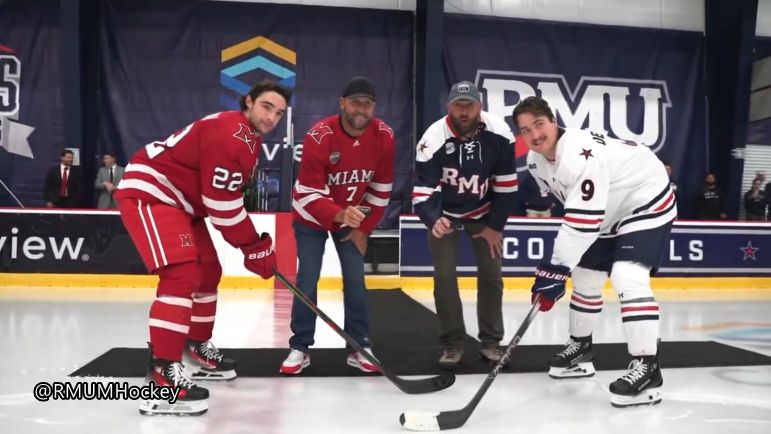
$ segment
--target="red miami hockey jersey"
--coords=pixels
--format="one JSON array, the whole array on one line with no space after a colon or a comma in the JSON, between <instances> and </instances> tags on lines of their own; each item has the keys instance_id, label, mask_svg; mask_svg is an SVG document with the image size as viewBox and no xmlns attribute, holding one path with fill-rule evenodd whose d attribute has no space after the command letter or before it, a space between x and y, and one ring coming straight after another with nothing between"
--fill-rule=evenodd
<instances>
[{"instance_id":1,"label":"red miami hockey jersey","mask_svg":"<svg viewBox=\"0 0 771 434\"><path fill-rule=\"evenodd\" d=\"M135 154L126 168L116 194L116 199L135 198L152 203L163 203L182 209L192 216L210 218L210 222L222 233L224 239L237 248L257 242L259 238L255 228L244 208L242 188L245 181L250 179L256 166L261 145L261 139L243 114L238 111L227 111L206 116L169 136L166 140L149 143Z\"/></svg>"},{"instance_id":2,"label":"red miami hockey jersey","mask_svg":"<svg viewBox=\"0 0 771 434\"><path fill-rule=\"evenodd\" d=\"M373 117L369 125L359 137L347 135L341 124L340 114L321 120L307 132L304 139L301 165L293 194L293 216L295 220L317 229L335 231L342 226L333 220L338 211L349 206L370 206L372 210L358 228L365 233L370 233L379 222L389 201L393 181L394 149L393 130L380 119Z\"/></svg>"}]
</instances>

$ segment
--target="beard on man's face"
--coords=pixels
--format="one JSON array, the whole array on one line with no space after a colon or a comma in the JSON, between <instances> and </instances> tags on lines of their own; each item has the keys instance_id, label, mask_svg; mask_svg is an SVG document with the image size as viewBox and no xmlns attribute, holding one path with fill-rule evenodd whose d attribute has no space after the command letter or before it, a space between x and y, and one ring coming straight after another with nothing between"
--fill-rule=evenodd
<instances>
[{"instance_id":1,"label":"beard on man's face","mask_svg":"<svg viewBox=\"0 0 771 434\"><path fill-rule=\"evenodd\" d=\"M451 117L451 122L454 128L460 135L465 136L471 135L476 129L480 120L474 119L467 115L463 115L458 117Z\"/></svg>"},{"instance_id":2,"label":"beard on man's face","mask_svg":"<svg viewBox=\"0 0 771 434\"><path fill-rule=\"evenodd\" d=\"M357 113L345 113L345 117L347 122L355 129L360 130L365 129L369 124L372 118L362 113Z\"/></svg>"}]
</instances>

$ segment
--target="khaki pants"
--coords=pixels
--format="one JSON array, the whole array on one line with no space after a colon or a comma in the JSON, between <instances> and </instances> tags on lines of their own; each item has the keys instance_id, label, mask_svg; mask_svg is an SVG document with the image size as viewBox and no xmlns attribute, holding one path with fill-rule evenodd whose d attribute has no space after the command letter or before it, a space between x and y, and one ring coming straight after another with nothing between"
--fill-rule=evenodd
<instances>
[{"instance_id":1,"label":"khaki pants","mask_svg":"<svg viewBox=\"0 0 771 434\"><path fill-rule=\"evenodd\" d=\"M551 217L551 210L549 209L541 211L530 209L526 209L526 216L529 217L537 217L546 218Z\"/></svg>"},{"instance_id":2,"label":"khaki pants","mask_svg":"<svg viewBox=\"0 0 771 434\"><path fill-rule=\"evenodd\" d=\"M443 345L460 346L465 335L465 328L456 270L458 254L458 245L462 231L455 231L438 239L433 236L429 230L428 235L434 270L434 300L440 323L440 340ZM479 331L478 337L483 344L498 344L503 337L502 300L503 282L501 272L501 258L491 259L488 244L482 239L470 238L478 264L477 283L477 316ZM482 223L464 222L466 232L469 236L479 232L486 226Z\"/></svg>"}]
</instances>

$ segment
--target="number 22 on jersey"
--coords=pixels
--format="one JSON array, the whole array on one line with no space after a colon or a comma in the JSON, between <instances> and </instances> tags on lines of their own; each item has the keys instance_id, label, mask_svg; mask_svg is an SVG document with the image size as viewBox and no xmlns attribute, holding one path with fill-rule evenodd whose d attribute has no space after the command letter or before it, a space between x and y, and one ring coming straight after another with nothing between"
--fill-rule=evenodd
<instances>
[{"instance_id":1,"label":"number 22 on jersey","mask_svg":"<svg viewBox=\"0 0 771 434\"><path fill-rule=\"evenodd\" d=\"M156 157L166 150L166 149L174 147L192 128L194 124L190 124L183 129L179 133L170 135L165 141L156 141L145 145L146 152L149 158L151 159Z\"/></svg>"}]
</instances>

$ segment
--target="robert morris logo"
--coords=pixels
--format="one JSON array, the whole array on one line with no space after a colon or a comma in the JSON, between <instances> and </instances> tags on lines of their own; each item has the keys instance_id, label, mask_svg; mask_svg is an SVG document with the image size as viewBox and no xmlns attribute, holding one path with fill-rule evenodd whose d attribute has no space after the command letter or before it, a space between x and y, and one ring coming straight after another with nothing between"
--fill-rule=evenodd
<instances>
[{"instance_id":1,"label":"robert morris logo","mask_svg":"<svg viewBox=\"0 0 771 434\"><path fill-rule=\"evenodd\" d=\"M605 77L582 77L575 83L569 83L563 75L525 72L478 70L476 80L478 86L486 95L487 110L503 118L510 117L514 106L521 100L530 96L540 96L548 101L560 124L569 128L586 128L613 136L623 140L630 140L650 147L655 153L666 143L667 123L667 110L672 107L666 81Z\"/></svg>"},{"instance_id":2,"label":"robert morris logo","mask_svg":"<svg viewBox=\"0 0 771 434\"><path fill-rule=\"evenodd\" d=\"M70 237L55 237L51 236L47 237L33 236L26 237L19 235L19 228L13 227L10 235L0 235L0 255L5 256L9 251L11 259L17 259L21 257L33 260L39 260L52 257L57 260L70 260L74 261L78 260L87 261L91 258L85 253L81 255L81 252L85 238L81 237L74 238Z\"/></svg>"},{"instance_id":3,"label":"robert morris logo","mask_svg":"<svg viewBox=\"0 0 771 434\"><path fill-rule=\"evenodd\" d=\"M14 50L0 43L0 147L10 153L30 158L34 158L28 139L35 128L18 122L20 109L21 63Z\"/></svg>"},{"instance_id":4,"label":"robert morris logo","mask_svg":"<svg viewBox=\"0 0 771 434\"><path fill-rule=\"evenodd\" d=\"M289 88L294 88L295 84L297 57L296 52L263 36L257 36L225 48L221 52L221 58L222 68L220 72L220 82L229 92L223 92L220 101L224 108L231 110L239 109L238 99L249 92L253 83L257 82L261 78L270 78L276 80L280 84Z\"/></svg>"}]
</instances>

